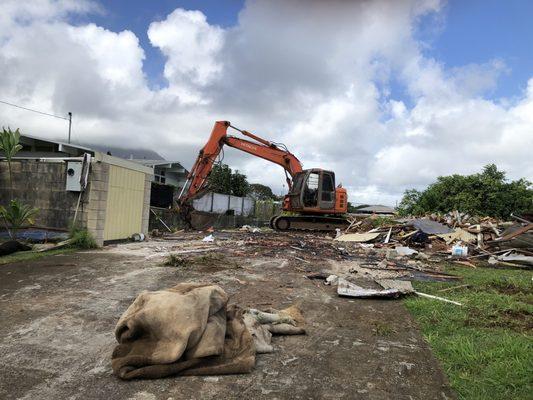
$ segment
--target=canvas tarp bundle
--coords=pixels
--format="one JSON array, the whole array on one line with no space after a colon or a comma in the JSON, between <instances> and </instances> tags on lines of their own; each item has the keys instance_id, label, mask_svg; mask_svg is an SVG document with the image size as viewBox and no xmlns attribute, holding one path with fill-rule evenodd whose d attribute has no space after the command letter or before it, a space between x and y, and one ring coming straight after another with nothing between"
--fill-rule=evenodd
<instances>
[{"instance_id":1,"label":"canvas tarp bundle","mask_svg":"<svg viewBox=\"0 0 533 400\"><path fill-rule=\"evenodd\" d=\"M121 317L115 329L115 334L118 344L112 353L112 367L115 375L126 380L138 378L158 378L173 375L211 375L249 373L255 365L255 354L271 351L270 340L271 334L304 334L303 318L298 308L294 306L275 313L266 313L251 309L246 314L246 325L243 318L244 311L236 306L227 307L228 297L219 286L202 284L184 283L165 290L141 293Z\"/></svg>"},{"instance_id":2,"label":"canvas tarp bundle","mask_svg":"<svg viewBox=\"0 0 533 400\"><path fill-rule=\"evenodd\" d=\"M114 373L122 379L145 378L157 378L172 375L199 375L247 373L251 371L255 363L255 351L252 337L243 322L242 311L236 307L226 309L228 298L225 292L217 285L180 284L172 288L165 290L141 293L119 320L114 333L118 342L112 356L112 366Z\"/></svg>"}]
</instances>

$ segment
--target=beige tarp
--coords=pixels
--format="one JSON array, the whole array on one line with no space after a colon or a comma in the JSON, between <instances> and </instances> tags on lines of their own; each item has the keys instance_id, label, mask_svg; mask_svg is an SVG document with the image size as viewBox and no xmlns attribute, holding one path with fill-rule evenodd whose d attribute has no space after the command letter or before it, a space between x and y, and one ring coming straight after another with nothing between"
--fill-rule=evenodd
<instances>
[{"instance_id":1,"label":"beige tarp","mask_svg":"<svg viewBox=\"0 0 533 400\"><path fill-rule=\"evenodd\" d=\"M184 375L197 375L247 373L251 371L255 363L255 350L252 337L243 322L242 311L236 308L226 310L228 295L217 285L180 284L170 289L153 292L143 292L126 311L117 324L115 331L116 338L119 343L113 351L112 366L114 373L122 379L145 378L156 378L179 374Z\"/></svg>"},{"instance_id":2,"label":"beige tarp","mask_svg":"<svg viewBox=\"0 0 533 400\"><path fill-rule=\"evenodd\" d=\"M465 242L473 242L477 240L477 236L470 233L460 228L456 228L453 232L449 233L435 235L444 240L445 240L446 244L450 244L455 241L458 240Z\"/></svg>"},{"instance_id":3,"label":"beige tarp","mask_svg":"<svg viewBox=\"0 0 533 400\"><path fill-rule=\"evenodd\" d=\"M244 311L236 306L227 307L228 296L219 286L202 284L184 283L165 290L141 293L120 318L115 329L115 334L118 344L112 353L112 367L116 376L127 380L137 378L157 378L173 375L211 375L249 373L255 365L255 353L271 352L270 340L272 334L305 334L303 316L297 307L293 306L280 311L273 310L269 313L251 309L246 312L246 324L243 316Z\"/></svg>"}]
</instances>

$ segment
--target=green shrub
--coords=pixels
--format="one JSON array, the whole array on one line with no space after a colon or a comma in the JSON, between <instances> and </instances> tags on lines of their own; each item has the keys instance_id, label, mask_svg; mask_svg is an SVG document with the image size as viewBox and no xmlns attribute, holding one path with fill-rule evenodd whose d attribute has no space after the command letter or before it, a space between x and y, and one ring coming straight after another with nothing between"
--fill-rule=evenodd
<instances>
[{"instance_id":1,"label":"green shrub","mask_svg":"<svg viewBox=\"0 0 533 400\"><path fill-rule=\"evenodd\" d=\"M400 215L421 215L427 213L445 213L455 210L473 215L490 216L500 218L508 218L511 213L527 213L533 211L533 189L531 183L525 179L508 182L503 171L499 171L494 163L484 167L481 173L469 175L455 175L438 177L436 181L423 191L419 191L415 189L406 190L398 208Z\"/></svg>"},{"instance_id":2,"label":"green shrub","mask_svg":"<svg viewBox=\"0 0 533 400\"><path fill-rule=\"evenodd\" d=\"M70 246L82 249L92 249L98 247L96 241L90 232L86 229L76 227L76 228L71 229L70 233L70 237L71 241Z\"/></svg>"},{"instance_id":3,"label":"green shrub","mask_svg":"<svg viewBox=\"0 0 533 400\"><path fill-rule=\"evenodd\" d=\"M187 259L178 255L170 253L167 257L164 263L165 266L180 267L185 267L188 263Z\"/></svg>"}]
</instances>

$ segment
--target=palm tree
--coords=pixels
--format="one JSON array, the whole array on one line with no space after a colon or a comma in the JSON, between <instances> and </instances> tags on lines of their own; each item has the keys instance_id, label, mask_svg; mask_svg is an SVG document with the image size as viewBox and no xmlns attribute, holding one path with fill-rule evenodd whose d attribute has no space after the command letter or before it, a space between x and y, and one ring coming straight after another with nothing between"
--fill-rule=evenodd
<instances>
[{"instance_id":1,"label":"palm tree","mask_svg":"<svg viewBox=\"0 0 533 400\"><path fill-rule=\"evenodd\" d=\"M2 128L2 132L0 132L0 151L4 151L3 152L8 164L10 191L10 201L8 207L0 206L0 218L2 218L5 224L11 239L16 239L17 230L26 223L33 224L33 218L39 210L14 199L13 190L12 168L11 163L12 159L23 147L19 144L20 136L19 128L13 131L8 127L8 129Z\"/></svg>"},{"instance_id":2,"label":"palm tree","mask_svg":"<svg viewBox=\"0 0 533 400\"><path fill-rule=\"evenodd\" d=\"M8 126L8 129L2 128L2 132L0 132L0 151L3 151L8 164L9 177L10 183L10 195L12 201L13 199L13 186L12 173L11 160L22 147L19 143L20 137L20 133L18 128L13 132Z\"/></svg>"},{"instance_id":3,"label":"palm tree","mask_svg":"<svg viewBox=\"0 0 533 400\"><path fill-rule=\"evenodd\" d=\"M32 224L34 223L33 218L38 212L38 209L32 207L28 205L24 204L17 200L11 200L7 208L0 206L0 216L4 221L10 237L14 240L16 239L17 231L20 227L26 223Z\"/></svg>"}]
</instances>

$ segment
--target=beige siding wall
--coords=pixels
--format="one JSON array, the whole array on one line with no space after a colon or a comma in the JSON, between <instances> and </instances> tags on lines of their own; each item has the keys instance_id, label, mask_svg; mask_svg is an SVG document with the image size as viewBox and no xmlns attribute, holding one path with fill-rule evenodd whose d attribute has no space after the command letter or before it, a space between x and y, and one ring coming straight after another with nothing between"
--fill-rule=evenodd
<instances>
[{"instance_id":1,"label":"beige siding wall","mask_svg":"<svg viewBox=\"0 0 533 400\"><path fill-rule=\"evenodd\" d=\"M144 173L113 165L109 165L109 182L108 187L104 234L104 240L124 239L130 236L134 233L142 232L145 196L146 176Z\"/></svg>"}]
</instances>

